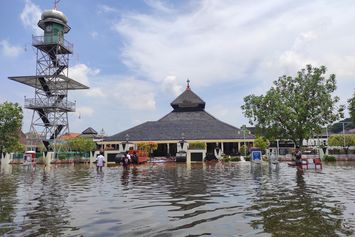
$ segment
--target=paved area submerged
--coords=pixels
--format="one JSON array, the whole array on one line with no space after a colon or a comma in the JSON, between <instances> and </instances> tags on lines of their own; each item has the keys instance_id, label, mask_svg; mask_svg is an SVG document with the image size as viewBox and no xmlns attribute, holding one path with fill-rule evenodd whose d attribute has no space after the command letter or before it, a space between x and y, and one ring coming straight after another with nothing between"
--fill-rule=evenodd
<instances>
[{"instance_id":1,"label":"paved area submerged","mask_svg":"<svg viewBox=\"0 0 355 237\"><path fill-rule=\"evenodd\" d=\"M286 163L281 163L279 169L269 169L267 163L253 166L248 162L232 162L228 163L197 164L159 163L142 165L125 170L120 166L105 167L102 172L96 172L95 166L85 165L62 165L49 167L38 166L34 169L17 165L1 167L0 176L0 235L11 236L155 236L355 236L355 187L353 183L355 164L351 162L331 165L324 164L323 170L311 170L301 171L288 167Z\"/></svg>"}]
</instances>

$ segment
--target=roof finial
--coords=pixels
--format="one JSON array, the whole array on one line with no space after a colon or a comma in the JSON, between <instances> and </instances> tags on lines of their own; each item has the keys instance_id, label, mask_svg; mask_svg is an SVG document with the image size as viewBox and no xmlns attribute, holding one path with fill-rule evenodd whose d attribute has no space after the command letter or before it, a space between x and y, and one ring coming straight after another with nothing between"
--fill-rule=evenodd
<instances>
[{"instance_id":1,"label":"roof finial","mask_svg":"<svg viewBox=\"0 0 355 237\"><path fill-rule=\"evenodd\" d=\"M187 79L187 85L186 90L190 90L190 81L191 80Z\"/></svg>"},{"instance_id":2,"label":"roof finial","mask_svg":"<svg viewBox=\"0 0 355 237\"><path fill-rule=\"evenodd\" d=\"M57 4L62 0L54 0L54 9L57 10Z\"/></svg>"}]
</instances>

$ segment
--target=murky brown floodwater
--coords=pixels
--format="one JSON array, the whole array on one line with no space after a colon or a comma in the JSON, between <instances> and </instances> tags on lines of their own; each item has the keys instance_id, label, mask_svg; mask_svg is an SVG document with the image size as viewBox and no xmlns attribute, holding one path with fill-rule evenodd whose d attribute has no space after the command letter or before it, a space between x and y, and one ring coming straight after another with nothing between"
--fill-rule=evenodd
<instances>
[{"instance_id":1,"label":"murky brown floodwater","mask_svg":"<svg viewBox=\"0 0 355 237\"><path fill-rule=\"evenodd\" d=\"M302 174L284 164L277 170L270 171L267 164L252 168L249 162L225 164L195 164L191 165L171 163L167 164L143 165L125 172L121 167L106 167L100 175L93 167L82 165L53 167L46 171L40 166L34 171L21 166L2 166L0 173L0 235L11 236L162 236L315 236L355 236L355 163L325 165L321 172L309 170Z\"/></svg>"}]
</instances>

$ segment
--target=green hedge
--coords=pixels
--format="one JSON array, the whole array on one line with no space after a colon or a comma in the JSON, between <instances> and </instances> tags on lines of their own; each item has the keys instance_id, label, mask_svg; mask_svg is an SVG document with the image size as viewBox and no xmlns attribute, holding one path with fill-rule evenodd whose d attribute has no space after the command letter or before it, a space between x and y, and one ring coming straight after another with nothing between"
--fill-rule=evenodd
<instances>
[{"instance_id":1,"label":"green hedge","mask_svg":"<svg viewBox=\"0 0 355 237\"><path fill-rule=\"evenodd\" d=\"M224 162L228 162L232 160L231 159L227 157L224 157L223 160Z\"/></svg>"},{"instance_id":2,"label":"green hedge","mask_svg":"<svg viewBox=\"0 0 355 237\"><path fill-rule=\"evenodd\" d=\"M234 161L240 161L241 160L240 157L233 157L229 160Z\"/></svg>"},{"instance_id":3,"label":"green hedge","mask_svg":"<svg viewBox=\"0 0 355 237\"><path fill-rule=\"evenodd\" d=\"M327 155L324 156L324 161L329 162L335 162L336 160L335 156Z\"/></svg>"},{"instance_id":4,"label":"green hedge","mask_svg":"<svg viewBox=\"0 0 355 237\"><path fill-rule=\"evenodd\" d=\"M238 157L230 157L230 158L226 156L227 157L223 157L223 161L226 162L230 162L231 161L236 162L241 161L240 157L236 156Z\"/></svg>"},{"instance_id":5,"label":"green hedge","mask_svg":"<svg viewBox=\"0 0 355 237\"><path fill-rule=\"evenodd\" d=\"M204 142L190 142L189 144L189 148L187 149L205 149L206 145Z\"/></svg>"}]
</instances>

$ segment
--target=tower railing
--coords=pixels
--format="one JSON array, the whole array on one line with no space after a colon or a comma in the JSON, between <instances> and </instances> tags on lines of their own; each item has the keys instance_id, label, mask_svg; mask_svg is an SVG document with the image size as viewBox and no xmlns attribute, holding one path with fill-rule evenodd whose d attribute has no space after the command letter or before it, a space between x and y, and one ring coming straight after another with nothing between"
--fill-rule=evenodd
<instances>
[{"instance_id":1,"label":"tower railing","mask_svg":"<svg viewBox=\"0 0 355 237\"><path fill-rule=\"evenodd\" d=\"M65 111L71 112L75 112L75 102L65 101L59 101L55 100L51 101L52 100L47 101L43 101L36 98L26 98L24 104L25 108L30 109L59 109Z\"/></svg>"},{"instance_id":2,"label":"tower railing","mask_svg":"<svg viewBox=\"0 0 355 237\"><path fill-rule=\"evenodd\" d=\"M37 46L41 46L51 44L58 44L65 48L67 50L71 52L73 52L73 49L74 45L66 40L64 39L63 35L59 34L47 34L43 36L36 36L32 35L32 45L36 47Z\"/></svg>"}]
</instances>

